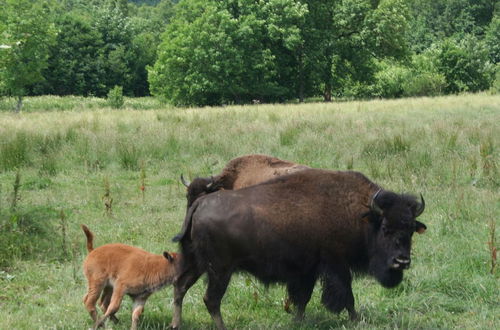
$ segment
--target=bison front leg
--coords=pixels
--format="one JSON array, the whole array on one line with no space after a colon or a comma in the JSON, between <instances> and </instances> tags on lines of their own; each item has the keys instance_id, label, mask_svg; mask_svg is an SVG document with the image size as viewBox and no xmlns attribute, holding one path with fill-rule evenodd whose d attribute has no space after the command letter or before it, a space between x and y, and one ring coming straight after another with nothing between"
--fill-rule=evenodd
<instances>
[{"instance_id":1,"label":"bison front leg","mask_svg":"<svg viewBox=\"0 0 500 330\"><path fill-rule=\"evenodd\" d=\"M308 275L290 281L287 285L288 297L291 301L296 307L295 321L299 321L303 320L305 312L306 305L307 305L311 297L317 277L316 275L312 276Z\"/></svg>"},{"instance_id":2,"label":"bison front leg","mask_svg":"<svg viewBox=\"0 0 500 330\"><path fill-rule=\"evenodd\" d=\"M323 292L322 295L322 303L330 310L336 313L340 313L344 308L347 309L349 316L351 320L356 320L358 317L354 307L354 298L351 285L352 279L350 271L348 268L326 268L322 275Z\"/></svg>"},{"instance_id":3,"label":"bison front leg","mask_svg":"<svg viewBox=\"0 0 500 330\"><path fill-rule=\"evenodd\" d=\"M231 273L222 273L208 272L208 286L204 298L204 302L212 318L216 325L219 330L225 330L226 328L224 324L220 310L221 300L224 295L228 285L231 277Z\"/></svg>"}]
</instances>

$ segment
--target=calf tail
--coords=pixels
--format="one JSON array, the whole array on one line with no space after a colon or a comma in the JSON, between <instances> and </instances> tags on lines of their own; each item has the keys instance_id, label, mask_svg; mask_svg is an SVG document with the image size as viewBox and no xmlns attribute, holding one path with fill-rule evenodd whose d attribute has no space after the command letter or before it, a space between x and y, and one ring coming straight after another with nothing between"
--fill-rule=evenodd
<instances>
[{"instance_id":1,"label":"calf tail","mask_svg":"<svg viewBox=\"0 0 500 330\"><path fill-rule=\"evenodd\" d=\"M86 246L88 251L89 252L93 251L93 235L91 231L90 231L88 227L82 224L81 227L84 232L86 236L87 240Z\"/></svg>"},{"instance_id":2,"label":"calf tail","mask_svg":"<svg viewBox=\"0 0 500 330\"><path fill-rule=\"evenodd\" d=\"M172 239L173 242L178 242L182 240L191 227L192 221L192 217L199 204L199 199L197 199L189 208L186 214L184 222L180 232L175 236Z\"/></svg>"}]
</instances>

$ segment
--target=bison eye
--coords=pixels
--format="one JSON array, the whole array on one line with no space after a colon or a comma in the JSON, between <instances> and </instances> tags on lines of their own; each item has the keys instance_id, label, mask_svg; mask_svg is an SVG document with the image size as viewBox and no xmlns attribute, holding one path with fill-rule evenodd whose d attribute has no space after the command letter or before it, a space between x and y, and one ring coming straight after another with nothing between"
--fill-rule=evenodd
<instances>
[{"instance_id":1,"label":"bison eye","mask_svg":"<svg viewBox=\"0 0 500 330\"><path fill-rule=\"evenodd\" d=\"M384 235L386 236L390 236L394 235L394 230L388 229L387 227L383 227L382 230Z\"/></svg>"}]
</instances>

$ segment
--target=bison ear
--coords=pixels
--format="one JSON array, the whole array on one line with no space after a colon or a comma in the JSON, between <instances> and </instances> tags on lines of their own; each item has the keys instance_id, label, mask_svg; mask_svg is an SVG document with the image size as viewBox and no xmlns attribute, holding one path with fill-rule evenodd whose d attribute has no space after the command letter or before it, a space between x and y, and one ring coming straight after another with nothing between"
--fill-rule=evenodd
<instances>
[{"instance_id":1,"label":"bison ear","mask_svg":"<svg viewBox=\"0 0 500 330\"><path fill-rule=\"evenodd\" d=\"M416 227L415 231L420 234L423 234L426 230L427 229L426 225L421 222L417 221L416 222Z\"/></svg>"},{"instance_id":2,"label":"bison ear","mask_svg":"<svg viewBox=\"0 0 500 330\"><path fill-rule=\"evenodd\" d=\"M169 254L166 250L164 253L163 251L163 256L170 262L174 261L173 260L173 258L171 254Z\"/></svg>"}]
</instances>

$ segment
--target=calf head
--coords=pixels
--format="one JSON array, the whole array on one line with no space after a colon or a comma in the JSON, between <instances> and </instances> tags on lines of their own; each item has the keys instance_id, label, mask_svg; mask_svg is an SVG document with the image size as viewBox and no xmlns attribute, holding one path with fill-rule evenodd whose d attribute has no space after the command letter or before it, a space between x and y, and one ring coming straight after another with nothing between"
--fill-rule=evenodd
<instances>
[{"instance_id":1,"label":"calf head","mask_svg":"<svg viewBox=\"0 0 500 330\"><path fill-rule=\"evenodd\" d=\"M369 236L369 247L370 253L369 270L384 287L393 287L397 285L401 282L403 275L403 271L409 267L411 262L411 256L410 258L412 236L415 231L420 234L426 231L426 226L415 219L424 211L425 205L425 201L421 195L421 202L418 202L414 196L406 195L400 195L387 191L380 190L372 197L370 216L371 228Z\"/></svg>"}]
</instances>

